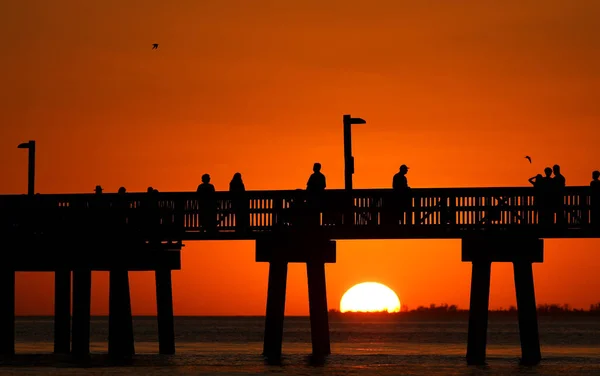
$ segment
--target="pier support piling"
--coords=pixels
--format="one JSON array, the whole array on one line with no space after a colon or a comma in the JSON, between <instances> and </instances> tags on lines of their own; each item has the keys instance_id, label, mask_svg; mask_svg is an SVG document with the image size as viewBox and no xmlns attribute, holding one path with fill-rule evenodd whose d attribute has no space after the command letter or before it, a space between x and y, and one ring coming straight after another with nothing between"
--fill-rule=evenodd
<instances>
[{"instance_id":1,"label":"pier support piling","mask_svg":"<svg viewBox=\"0 0 600 376\"><path fill-rule=\"evenodd\" d=\"M539 364L541 357L532 267L533 262L543 262L543 240L535 238L520 238L489 236L466 238L462 240L462 262L472 262L472 274L467 353L467 363L474 365L485 364L491 266L491 262L513 262L518 311L519 328L522 352L521 363L529 365Z\"/></svg>"},{"instance_id":2,"label":"pier support piling","mask_svg":"<svg viewBox=\"0 0 600 376\"><path fill-rule=\"evenodd\" d=\"M108 351L110 356L121 357L127 357L135 354L134 340L129 282L127 270L111 270L109 278L109 326Z\"/></svg>"},{"instance_id":3,"label":"pier support piling","mask_svg":"<svg viewBox=\"0 0 600 376\"><path fill-rule=\"evenodd\" d=\"M256 246L256 262L269 262L269 274L263 355L269 358L276 359L281 357L282 351L283 330L288 264L292 262L307 264L307 269L311 334L313 355L320 357L331 354L326 291L325 263L336 263L336 241L315 237L306 237L290 236L285 237L266 239L257 239Z\"/></svg>"},{"instance_id":4,"label":"pier support piling","mask_svg":"<svg viewBox=\"0 0 600 376\"><path fill-rule=\"evenodd\" d=\"M90 322L91 300L91 269L80 269L73 271L73 305L72 334L72 352L73 356L80 358L89 356L90 350Z\"/></svg>"},{"instance_id":5,"label":"pier support piling","mask_svg":"<svg viewBox=\"0 0 600 376\"><path fill-rule=\"evenodd\" d=\"M156 283L157 311L158 329L159 349L159 353L165 355L170 355L175 354L174 321L173 304L172 289L171 270L167 269L157 269L155 273Z\"/></svg>"},{"instance_id":6,"label":"pier support piling","mask_svg":"<svg viewBox=\"0 0 600 376\"><path fill-rule=\"evenodd\" d=\"M71 270L55 270L54 313L54 353L59 354L66 354L70 353L71 329Z\"/></svg>"},{"instance_id":7,"label":"pier support piling","mask_svg":"<svg viewBox=\"0 0 600 376\"><path fill-rule=\"evenodd\" d=\"M485 365L487 338L489 301L491 270L491 262L482 261L472 262L472 272L468 332L467 355L467 363L471 365Z\"/></svg>"},{"instance_id":8,"label":"pier support piling","mask_svg":"<svg viewBox=\"0 0 600 376\"><path fill-rule=\"evenodd\" d=\"M525 365L537 365L541 360L541 353L539 339L539 333L535 297L533 274L531 262L519 262L517 261L513 263L518 315L519 328L522 354L521 363Z\"/></svg>"},{"instance_id":9,"label":"pier support piling","mask_svg":"<svg viewBox=\"0 0 600 376\"><path fill-rule=\"evenodd\" d=\"M265 327L263 355L269 358L276 359L280 358L282 353L282 348L283 330L285 306L288 263L283 261L274 261L269 263L269 271Z\"/></svg>"},{"instance_id":10,"label":"pier support piling","mask_svg":"<svg viewBox=\"0 0 600 376\"><path fill-rule=\"evenodd\" d=\"M0 272L0 296L2 300L2 304L0 306L0 355L13 355L15 352L15 271L10 269L2 269Z\"/></svg>"},{"instance_id":11,"label":"pier support piling","mask_svg":"<svg viewBox=\"0 0 600 376\"><path fill-rule=\"evenodd\" d=\"M313 262L309 261L307 264L307 271L309 302L309 306L311 329L311 335L313 355L318 356L323 356L331 354L327 302L326 289L325 266L324 262Z\"/></svg>"}]
</instances>

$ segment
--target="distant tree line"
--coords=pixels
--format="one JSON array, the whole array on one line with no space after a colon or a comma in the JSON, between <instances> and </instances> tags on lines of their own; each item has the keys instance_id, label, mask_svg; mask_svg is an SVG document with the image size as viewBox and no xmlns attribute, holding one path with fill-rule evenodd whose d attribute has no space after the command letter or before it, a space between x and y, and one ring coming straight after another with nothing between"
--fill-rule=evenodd
<instances>
[{"instance_id":1,"label":"distant tree line","mask_svg":"<svg viewBox=\"0 0 600 376\"><path fill-rule=\"evenodd\" d=\"M431 304L428 307L422 306L409 310L408 306L403 305L400 312L389 312L385 311L375 312L348 312L342 313L338 310L334 309L329 310L330 315L336 316L340 315L347 316L422 316L458 316L468 314L468 309L461 309L456 305L441 304L441 305ZM567 315L572 316L600 316L600 302L595 304L591 304L589 310L581 309L574 309L568 304L541 304L537 306L537 311L539 316L563 316ZM516 315L518 309L514 306L509 307L489 310L490 314L497 315Z\"/></svg>"}]
</instances>

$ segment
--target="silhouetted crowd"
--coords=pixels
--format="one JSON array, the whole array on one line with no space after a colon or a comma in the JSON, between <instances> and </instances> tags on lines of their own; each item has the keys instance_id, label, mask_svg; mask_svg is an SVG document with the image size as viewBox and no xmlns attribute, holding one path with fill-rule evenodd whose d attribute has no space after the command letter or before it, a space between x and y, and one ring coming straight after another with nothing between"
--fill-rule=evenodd
<instances>
[{"instance_id":1,"label":"silhouetted crowd","mask_svg":"<svg viewBox=\"0 0 600 376\"><path fill-rule=\"evenodd\" d=\"M544 169L545 176L539 174L529 179L529 181L533 186L536 191L534 205L538 212L538 223L545 225L554 223L556 215L556 224L562 224L565 220L565 213L563 209L564 203L564 190L566 187L566 178L561 174L559 165L554 165L553 168L548 167Z\"/></svg>"},{"instance_id":2,"label":"silhouetted crowd","mask_svg":"<svg viewBox=\"0 0 600 376\"><path fill-rule=\"evenodd\" d=\"M564 224L566 220L566 213L564 207L566 180L562 174L559 164L544 169L544 175L539 174L529 179L535 190L534 199L534 206L538 214L538 223L542 225L557 224ZM383 208L382 217L383 223L392 224L410 224L412 220L412 194L406 176L410 167L403 164L393 177L392 184L393 195L387 197ZM201 179L202 183L197 186L199 219L201 227L206 232L216 231L218 222L218 205L215 196L216 191L213 185L209 174L204 174ZM332 202L325 202L321 194L326 188L326 177L321 171L321 163L314 163L313 171L306 184L306 197L292 200L289 209L293 210L302 207L309 212L316 213L320 212L323 205L336 205ZM236 231L241 232L248 231L250 223L250 200L247 196L241 173L236 172L230 182L229 189L231 193L229 203L231 211L235 216L235 223ZM596 170L592 172L591 191L591 223L600 225L600 172ZM446 208L442 207L440 211L442 218L441 223L451 223ZM146 192L154 197L158 190L149 186ZM100 195L103 191L101 186L96 186L95 192ZM120 187L118 192L121 196L126 193L125 187ZM313 220L308 220L312 223L316 217L312 215ZM144 205L151 208L151 204Z\"/></svg>"}]
</instances>

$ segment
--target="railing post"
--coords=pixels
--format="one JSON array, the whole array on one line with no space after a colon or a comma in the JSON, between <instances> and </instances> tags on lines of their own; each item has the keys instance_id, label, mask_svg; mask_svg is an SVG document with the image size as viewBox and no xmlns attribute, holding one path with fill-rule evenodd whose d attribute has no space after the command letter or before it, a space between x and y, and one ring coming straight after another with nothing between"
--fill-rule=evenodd
<instances>
[{"instance_id":1,"label":"railing post","mask_svg":"<svg viewBox=\"0 0 600 376\"><path fill-rule=\"evenodd\" d=\"M421 225L423 215L421 203L421 197L417 194L413 194L413 199L414 205L413 203L414 219L414 224L417 225Z\"/></svg>"},{"instance_id":2,"label":"railing post","mask_svg":"<svg viewBox=\"0 0 600 376\"><path fill-rule=\"evenodd\" d=\"M281 225L280 220L281 222L281 214L283 207L283 200L280 198L275 197L277 198L273 198L273 204L272 223L272 227L275 228L279 227Z\"/></svg>"}]
</instances>

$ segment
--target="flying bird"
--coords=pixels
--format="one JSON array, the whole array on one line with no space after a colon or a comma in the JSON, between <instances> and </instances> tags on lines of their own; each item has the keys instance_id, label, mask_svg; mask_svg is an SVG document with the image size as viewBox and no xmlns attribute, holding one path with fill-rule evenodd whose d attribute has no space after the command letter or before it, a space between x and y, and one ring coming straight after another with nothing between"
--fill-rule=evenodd
<instances>
[{"instance_id":1,"label":"flying bird","mask_svg":"<svg viewBox=\"0 0 600 376\"><path fill-rule=\"evenodd\" d=\"M154 43L153 45L152 43L152 49L155 50L153 49L158 49L159 44L158 43Z\"/></svg>"},{"instance_id":2,"label":"flying bird","mask_svg":"<svg viewBox=\"0 0 600 376\"><path fill-rule=\"evenodd\" d=\"M525 158L530 162L528 163L532 163L532 160L530 156L525 156Z\"/></svg>"}]
</instances>

